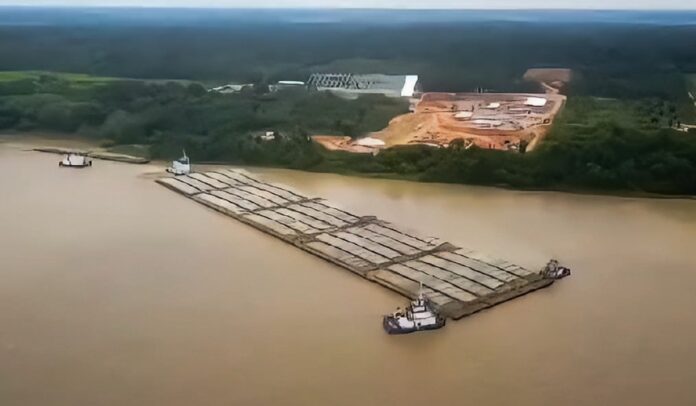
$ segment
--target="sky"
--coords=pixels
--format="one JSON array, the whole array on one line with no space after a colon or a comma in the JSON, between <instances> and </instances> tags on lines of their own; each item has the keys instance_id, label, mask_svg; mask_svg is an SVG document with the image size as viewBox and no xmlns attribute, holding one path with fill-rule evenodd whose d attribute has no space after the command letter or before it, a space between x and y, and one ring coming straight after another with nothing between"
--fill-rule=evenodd
<instances>
[{"instance_id":1,"label":"sky","mask_svg":"<svg viewBox=\"0 0 696 406\"><path fill-rule=\"evenodd\" d=\"M367 0L0 0L0 5L41 6L129 6L152 7L218 7L241 8L287 8L302 7L325 8L440 8L453 9L607 9L681 9L696 10L696 0L524 0Z\"/></svg>"}]
</instances>

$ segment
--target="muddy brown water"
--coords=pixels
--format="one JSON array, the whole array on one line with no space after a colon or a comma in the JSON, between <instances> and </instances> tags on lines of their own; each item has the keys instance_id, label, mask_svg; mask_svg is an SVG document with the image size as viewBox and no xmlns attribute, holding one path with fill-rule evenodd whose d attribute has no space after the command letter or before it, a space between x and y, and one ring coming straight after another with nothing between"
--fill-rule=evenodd
<instances>
[{"instance_id":1,"label":"muddy brown water","mask_svg":"<svg viewBox=\"0 0 696 406\"><path fill-rule=\"evenodd\" d=\"M58 405L515 405L696 405L696 201L622 198L522 192L449 185L422 184L274 170L249 169L272 181L286 183L308 194L326 197L358 212L369 213L536 269L554 255L574 268L574 276L545 289L456 322L439 331L396 337L383 333L379 315L405 303L401 297L282 242L177 195L151 181L160 168L96 161L94 167L82 170L58 169L56 155L24 152L8 144L0 147L0 406Z\"/></svg>"}]
</instances>

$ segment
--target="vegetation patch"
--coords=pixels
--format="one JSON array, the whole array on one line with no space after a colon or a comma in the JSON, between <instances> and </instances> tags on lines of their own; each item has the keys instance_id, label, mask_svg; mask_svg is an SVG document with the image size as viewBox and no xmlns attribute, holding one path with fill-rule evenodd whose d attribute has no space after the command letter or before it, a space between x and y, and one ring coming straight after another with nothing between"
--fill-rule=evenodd
<instances>
[{"instance_id":1,"label":"vegetation patch","mask_svg":"<svg viewBox=\"0 0 696 406\"><path fill-rule=\"evenodd\" d=\"M694 75L683 74L696 71L696 60L692 45L696 40L696 29L689 25L660 26L656 25L573 23L530 24L521 22L376 24L353 21L328 24L264 23L197 26L186 29L172 25L0 26L0 69L8 71L0 74L0 128L14 131L47 130L81 134L118 145L149 145L152 158L176 158L184 147L194 160L277 166L435 181L500 185L523 188L623 190L678 194L696 194L694 134L673 129L677 123L696 124L696 109L686 90L694 90ZM409 146L389 149L373 157L326 151L308 140L310 134L330 134L354 137L384 128L391 118L407 111L406 102L377 96L346 100L328 94L291 90L268 94L266 85L279 80L304 80L315 71L419 74L422 88L429 92L539 92L540 84L523 80L525 71L536 68L559 75L559 68L572 70L572 80L561 88L568 104L540 146L527 154L468 149L455 142L448 148ZM257 89L228 95L210 93L200 83L255 83ZM35 70L91 73L99 76L39 72ZM117 77L145 78L151 80L125 80ZM268 130L275 133L275 137L263 137ZM177 83L159 78L177 78Z\"/></svg>"},{"instance_id":2,"label":"vegetation patch","mask_svg":"<svg viewBox=\"0 0 696 406\"><path fill-rule=\"evenodd\" d=\"M691 92L695 99L696 97L696 74L688 74L687 76L686 74L687 86L690 92Z\"/></svg>"}]
</instances>

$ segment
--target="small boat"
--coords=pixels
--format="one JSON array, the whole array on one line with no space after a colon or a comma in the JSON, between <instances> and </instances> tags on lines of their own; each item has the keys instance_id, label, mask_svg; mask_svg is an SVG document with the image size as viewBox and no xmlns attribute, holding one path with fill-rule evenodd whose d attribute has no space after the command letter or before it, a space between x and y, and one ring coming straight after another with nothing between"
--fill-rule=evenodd
<instances>
[{"instance_id":1,"label":"small boat","mask_svg":"<svg viewBox=\"0 0 696 406\"><path fill-rule=\"evenodd\" d=\"M70 153L65 155L65 156L59 163L59 167L71 167L82 168L92 166L92 160L84 154Z\"/></svg>"},{"instance_id":2,"label":"small boat","mask_svg":"<svg viewBox=\"0 0 696 406\"><path fill-rule=\"evenodd\" d=\"M418 331L438 329L446 325L446 319L437 312L432 303L422 294L422 286L417 299L411 301L408 307L402 311L399 307L393 314L383 316L383 327L388 334L405 334Z\"/></svg>"},{"instance_id":3,"label":"small boat","mask_svg":"<svg viewBox=\"0 0 696 406\"><path fill-rule=\"evenodd\" d=\"M165 170L175 175L188 175L191 171L190 159L183 150L183 156L178 159L173 161L171 166Z\"/></svg>"},{"instance_id":4,"label":"small boat","mask_svg":"<svg viewBox=\"0 0 696 406\"><path fill-rule=\"evenodd\" d=\"M570 275L572 271L567 267L561 266L557 260L551 259L547 264L544 269L542 269L541 273L545 278L554 279L561 279Z\"/></svg>"}]
</instances>

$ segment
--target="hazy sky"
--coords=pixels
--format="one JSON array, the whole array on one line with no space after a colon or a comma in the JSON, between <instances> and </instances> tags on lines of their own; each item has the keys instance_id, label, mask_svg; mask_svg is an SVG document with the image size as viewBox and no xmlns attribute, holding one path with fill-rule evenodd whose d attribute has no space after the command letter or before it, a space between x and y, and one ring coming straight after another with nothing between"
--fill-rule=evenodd
<instances>
[{"instance_id":1,"label":"hazy sky","mask_svg":"<svg viewBox=\"0 0 696 406\"><path fill-rule=\"evenodd\" d=\"M244 7L261 8L282 7L286 8L295 7L321 7L325 8L338 7L369 8L426 8L503 9L537 8L556 9L696 9L696 0L524 0L392 0L0 0L0 5L28 5L35 6L58 5L97 6L140 6L173 7Z\"/></svg>"}]
</instances>

